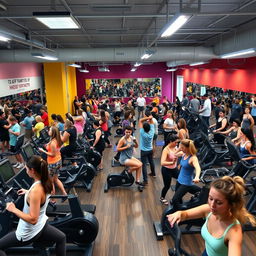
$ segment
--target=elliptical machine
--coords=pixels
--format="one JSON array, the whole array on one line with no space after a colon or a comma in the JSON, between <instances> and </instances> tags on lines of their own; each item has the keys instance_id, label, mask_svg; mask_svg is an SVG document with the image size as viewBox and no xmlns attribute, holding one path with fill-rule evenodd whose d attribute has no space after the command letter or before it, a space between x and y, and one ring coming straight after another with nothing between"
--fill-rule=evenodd
<instances>
[{"instance_id":1,"label":"elliptical machine","mask_svg":"<svg viewBox=\"0 0 256 256\"><path fill-rule=\"evenodd\" d=\"M128 172L128 167L124 167L126 168L119 174L109 174L107 178L107 180L104 187L104 191L106 194L110 188L119 187L127 187L132 186L135 180L133 176L133 174ZM143 191L144 187L145 186L139 185L138 184L138 189L141 193Z\"/></svg>"}]
</instances>

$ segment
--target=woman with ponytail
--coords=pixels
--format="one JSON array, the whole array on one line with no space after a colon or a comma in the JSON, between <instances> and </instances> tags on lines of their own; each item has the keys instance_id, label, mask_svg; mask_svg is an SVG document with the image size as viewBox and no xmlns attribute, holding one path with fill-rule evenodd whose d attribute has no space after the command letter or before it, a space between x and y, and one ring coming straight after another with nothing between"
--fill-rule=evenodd
<instances>
[{"instance_id":1,"label":"woman with ponytail","mask_svg":"<svg viewBox=\"0 0 256 256\"><path fill-rule=\"evenodd\" d=\"M233 177L225 176L215 180L211 184L208 200L208 204L202 205L198 207L183 211L178 211L167 216L171 226L182 221L191 219L206 218L206 221L201 230L201 234L205 241L206 250L204 251L203 256L227 256L229 255L242 256L242 237L243 237L241 224L250 223L255 226L256 222L255 217L246 210L244 197L245 191L244 182L242 178L238 176Z\"/></svg>"},{"instance_id":2,"label":"woman with ponytail","mask_svg":"<svg viewBox=\"0 0 256 256\"><path fill-rule=\"evenodd\" d=\"M34 180L34 182L29 190L21 189L18 191L18 195L24 195L24 204L23 211L19 210L13 202L7 203L6 210L16 215L19 219L17 230L9 233L0 239L0 256L6 256L5 250L11 247L19 247L28 245L38 240L46 242L56 242L56 256L66 256L66 237L64 233L47 223L46 209L48 205L50 196L52 189L52 182L48 172L47 163L39 156L32 156L26 165L27 174Z\"/></svg>"},{"instance_id":3,"label":"woman with ponytail","mask_svg":"<svg viewBox=\"0 0 256 256\"><path fill-rule=\"evenodd\" d=\"M171 203L176 210L177 205L181 202L184 195L189 192L189 193L194 194L200 191L200 187L199 187L194 184L200 182L199 178L201 170L196 153L197 151L192 140L186 139L185 139L180 142L179 149L182 153L183 151L182 157L180 162L180 166L181 166L176 185L175 192L175 193L172 199ZM194 175L195 172L195 177Z\"/></svg>"}]
</instances>

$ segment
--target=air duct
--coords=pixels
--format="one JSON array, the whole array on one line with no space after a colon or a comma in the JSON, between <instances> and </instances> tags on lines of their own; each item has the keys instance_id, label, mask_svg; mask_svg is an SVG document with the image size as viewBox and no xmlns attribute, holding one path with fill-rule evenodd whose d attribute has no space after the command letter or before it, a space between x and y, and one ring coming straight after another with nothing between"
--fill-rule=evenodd
<instances>
[{"instance_id":1,"label":"air duct","mask_svg":"<svg viewBox=\"0 0 256 256\"><path fill-rule=\"evenodd\" d=\"M59 62L126 62L135 62L139 60L144 50L143 48L136 48L130 47L132 48L84 48L80 49L76 48L64 49L56 49L55 52ZM155 52L150 59L150 62L157 62L183 60L188 60L189 62L193 62L199 60L203 61L218 57L213 53L212 48L200 47L160 47L158 48L154 48ZM31 50L0 50L0 62L34 62L35 60L31 55Z\"/></svg>"}]
</instances>

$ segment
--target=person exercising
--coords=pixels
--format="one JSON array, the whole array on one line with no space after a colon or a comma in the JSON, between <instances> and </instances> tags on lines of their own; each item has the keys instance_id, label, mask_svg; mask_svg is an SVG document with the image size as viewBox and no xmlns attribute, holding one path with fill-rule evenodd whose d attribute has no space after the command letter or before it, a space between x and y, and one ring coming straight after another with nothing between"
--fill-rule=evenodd
<instances>
[{"instance_id":1,"label":"person exercising","mask_svg":"<svg viewBox=\"0 0 256 256\"><path fill-rule=\"evenodd\" d=\"M245 202L244 198L245 190L244 180L238 176L233 177L225 176L215 180L211 183L209 195L208 199L208 203L188 210L178 211L167 216L169 222L171 227L176 223L191 219L206 218L206 220L201 230L201 234L205 241L205 246L206 248L202 256L227 256L229 255L242 256L242 238L243 236L241 224L248 223L248 222L255 226L256 222L255 217L248 212L245 207Z\"/></svg>"},{"instance_id":2,"label":"person exercising","mask_svg":"<svg viewBox=\"0 0 256 256\"><path fill-rule=\"evenodd\" d=\"M135 158L133 155L134 148L138 148L138 143L136 138L131 136L133 130L131 126L126 126L125 129L125 134L119 141L117 147L117 151L121 152L119 160L120 164L129 167L128 173L133 173L131 172L136 171L136 182L134 182L138 185L143 186L143 183L140 182L141 172L142 162Z\"/></svg>"},{"instance_id":3,"label":"person exercising","mask_svg":"<svg viewBox=\"0 0 256 256\"><path fill-rule=\"evenodd\" d=\"M32 156L26 165L26 169L28 176L32 178L34 182L29 190L21 189L18 191L18 195L24 195L24 206L22 211L17 208L13 202L7 203L6 210L16 215L19 219L17 230L9 233L0 239L0 256L6 256L5 250L12 247L26 246L38 240L40 241L47 242L47 241L56 243L56 256L66 256L66 237L64 233L47 223L46 209L48 205L50 196L53 186L49 174L47 166L47 162L43 160L40 156Z\"/></svg>"}]
</instances>

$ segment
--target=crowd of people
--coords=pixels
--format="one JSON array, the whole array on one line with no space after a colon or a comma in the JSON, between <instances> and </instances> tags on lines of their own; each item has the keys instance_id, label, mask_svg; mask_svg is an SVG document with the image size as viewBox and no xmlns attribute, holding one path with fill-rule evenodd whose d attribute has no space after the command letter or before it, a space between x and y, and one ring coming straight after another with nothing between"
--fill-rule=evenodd
<instances>
[{"instance_id":1,"label":"crowd of people","mask_svg":"<svg viewBox=\"0 0 256 256\"><path fill-rule=\"evenodd\" d=\"M97 170L104 170L104 149L112 147L111 140L113 124L119 126L122 132L122 136L117 142L117 152L113 160L127 167L128 176L133 172L137 173L135 183L145 187L149 185L148 179L147 162L149 163L150 171L149 176L155 178L159 175L155 163L156 143L159 136L159 128L162 127L164 140L160 161L163 186L159 198L161 203L165 205L170 204L175 208L187 193L195 194L201 190L199 185L201 169L197 155L197 150L193 141L190 136L185 119L180 116L183 108L188 108L191 112L201 115L204 125L201 130L206 134L213 128L214 140L219 143L223 144L224 136L228 136L240 149L241 158L249 162L254 162L255 157L256 149L253 130L256 119L256 96L244 99L236 98L230 103L225 99L206 94L199 99L196 94L189 98L185 95L181 103L178 99L173 104L165 97L161 98L154 92L150 104L146 104L146 99L140 90L139 97L133 97L126 103L119 98L111 100L106 96L100 98L89 96L80 99L76 96L73 102L74 114L67 113L65 118L57 113L51 115L51 122L49 119L46 107L37 99L35 103L28 101L24 108L17 102L10 103L6 101L0 113L0 136L2 152L9 150L16 153L17 138L21 133L21 125L25 130L26 139L30 140L33 135L40 137L40 132L47 126L50 140L45 147L38 150L46 156L46 161L41 158L36 158L26 164L27 172L36 181L28 192L22 190L20 193L29 193L30 203L35 190L40 192L40 196L35 203L36 213L31 214L18 211L13 204L7 204L7 210L15 214L23 220L16 232L16 239L13 234L6 238L0 239L0 251L13 244L22 245L23 238L19 240L20 227L38 222L39 211L48 199L48 194L54 194L56 185L63 195L67 194L58 176L64 157L71 157L76 150L77 144L77 139L84 136L87 125L91 123L94 130L91 142L91 148L99 152L102 157ZM242 230L240 225L248 221L255 224L255 219L245 210L243 197L244 185L242 178L238 177L225 177L212 182L209 196L208 204L186 211L179 211L168 216L169 224L199 217L206 217L206 223L202 229L202 235L206 242L206 251L203 255L241 255ZM56 234L53 240L58 240L58 255L63 255L63 244L64 239L62 233ZM45 225L45 221L39 221L40 225L38 229L40 236L45 236L50 232L51 228ZM166 198L172 179L176 179L175 191L172 198ZM17 161L13 167L23 168L24 164L20 154L15 154ZM48 176L35 163L39 161L47 166ZM211 241L220 238L218 252L214 254L215 248ZM31 233L25 241L31 241L36 238L38 234ZM140 160L134 153L134 148L139 148L140 154ZM50 189L47 184L48 178L52 184ZM27 205L27 211L31 213L31 206ZM105 88L113 86L105 82ZM22 107L25 115L19 114ZM44 175L45 182L41 182ZM139 140L135 137L139 134ZM135 84L139 87L140 83ZM28 227L33 230L32 226Z\"/></svg>"}]
</instances>

